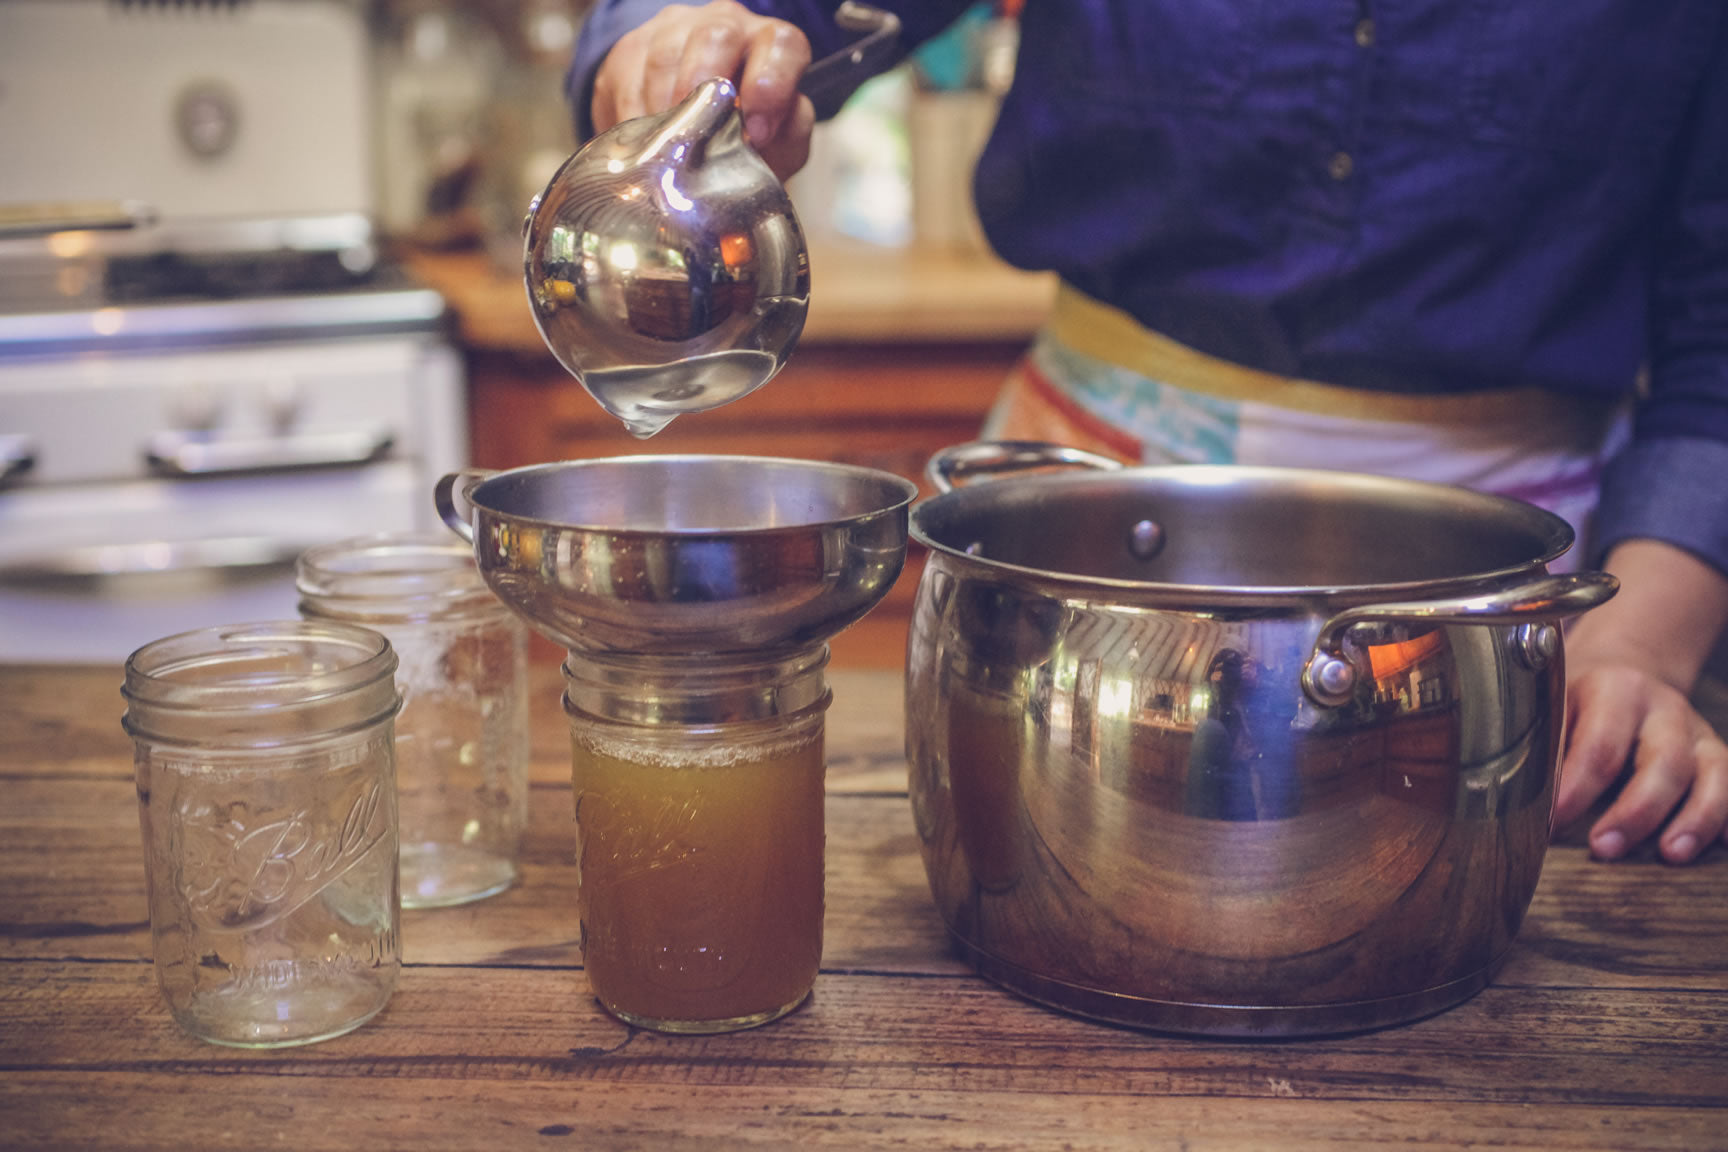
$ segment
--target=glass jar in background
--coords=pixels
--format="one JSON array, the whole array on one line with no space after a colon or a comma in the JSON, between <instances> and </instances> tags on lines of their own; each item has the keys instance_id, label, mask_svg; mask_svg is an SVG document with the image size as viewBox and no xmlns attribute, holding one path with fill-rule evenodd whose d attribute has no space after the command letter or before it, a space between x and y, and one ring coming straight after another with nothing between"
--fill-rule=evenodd
<instances>
[{"instance_id":1,"label":"glass jar in background","mask_svg":"<svg viewBox=\"0 0 1728 1152\"><path fill-rule=\"evenodd\" d=\"M725 658L570 655L565 671L578 842L578 897L583 964L593 993L610 1014L632 1025L673 1033L716 1033L763 1025L793 1010L808 997L820 964L824 903L824 716L830 697L824 678L826 645L802 653L729 663Z\"/></svg>"},{"instance_id":2,"label":"glass jar in background","mask_svg":"<svg viewBox=\"0 0 1728 1152\"><path fill-rule=\"evenodd\" d=\"M299 558L297 577L302 617L356 623L385 634L397 653L402 709L395 726L401 853L401 901L404 908L447 906L477 900L505 890L515 881L520 840L526 819L528 754L527 629L483 583L469 546L446 534L396 533L356 538L310 549Z\"/></svg>"},{"instance_id":3,"label":"glass jar in background","mask_svg":"<svg viewBox=\"0 0 1728 1152\"><path fill-rule=\"evenodd\" d=\"M585 3L577 4L567 0L519 0L514 36L508 37L509 59L492 88L486 115L486 153L476 192L488 252L498 268L519 276L523 266L523 222L533 201L577 147L574 118L565 89L565 79Z\"/></svg>"},{"instance_id":4,"label":"glass jar in background","mask_svg":"<svg viewBox=\"0 0 1728 1152\"><path fill-rule=\"evenodd\" d=\"M392 0L380 7L380 27L375 38L377 219L383 232L435 248L458 246L475 239L473 188L490 145L486 113L492 91L509 70L502 43L490 21L474 6L447 0Z\"/></svg>"},{"instance_id":5,"label":"glass jar in background","mask_svg":"<svg viewBox=\"0 0 1728 1152\"><path fill-rule=\"evenodd\" d=\"M392 721L398 704L395 654L379 633L349 626L291 621L210 628L160 639L135 651L125 665L123 728L132 736L156 973L171 1014L189 1034L218 1044L263 1048L309 1043L347 1033L379 1013L395 988L400 962Z\"/></svg>"}]
</instances>

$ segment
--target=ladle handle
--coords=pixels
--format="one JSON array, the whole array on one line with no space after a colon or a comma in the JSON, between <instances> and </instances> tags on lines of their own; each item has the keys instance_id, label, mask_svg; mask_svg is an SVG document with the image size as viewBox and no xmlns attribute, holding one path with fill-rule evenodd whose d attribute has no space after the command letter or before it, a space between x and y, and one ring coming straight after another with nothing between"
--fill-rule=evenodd
<instances>
[{"instance_id":1,"label":"ladle handle","mask_svg":"<svg viewBox=\"0 0 1728 1152\"><path fill-rule=\"evenodd\" d=\"M470 544L476 539L471 517L473 505L468 501L468 493L479 483L496 473L488 470L467 469L445 475L437 481L434 490L435 504L441 518L450 529Z\"/></svg>"},{"instance_id":2,"label":"ladle handle","mask_svg":"<svg viewBox=\"0 0 1728 1152\"><path fill-rule=\"evenodd\" d=\"M1095 470L1115 470L1122 467L1120 462L1108 457L1058 444L1039 441L987 440L963 443L940 450L926 464L926 477L938 491L945 493L979 478L997 475L1013 475L1054 469L1087 468Z\"/></svg>"},{"instance_id":3,"label":"ladle handle","mask_svg":"<svg viewBox=\"0 0 1728 1152\"><path fill-rule=\"evenodd\" d=\"M835 13L835 21L843 30L865 34L846 48L811 64L805 71L798 89L811 99L819 120L834 115L860 85L893 64L898 59L901 22L896 14L853 0L846 0Z\"/></svg>"}]
</instances>

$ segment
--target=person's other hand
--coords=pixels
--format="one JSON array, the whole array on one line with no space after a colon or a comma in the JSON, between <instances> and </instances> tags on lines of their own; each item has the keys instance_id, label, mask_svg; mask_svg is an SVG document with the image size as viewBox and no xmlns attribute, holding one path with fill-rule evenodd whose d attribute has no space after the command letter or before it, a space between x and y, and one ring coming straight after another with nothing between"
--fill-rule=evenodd
<instances>
[{"instance_id":1,"label":"person's other hand","mask_svg":"<svg viewBox=\"0 0 1728 1152\"><path fill-rule=\"evenodd\" d=\"M665 111L684 98L697 84L714 77L726 77L735 83L747 138L782 181L788 178L808 161L815 112L809 99L798 92L798 82L811 60L810 43L802 31L790 23L757 15L731 0L716 0L700 7L671 5L617 41L596 74L590 113L596 131L603 131L624 120Z\"/></svg>"},{"instance_id":2,"label":"person's other hand","mask_svg":"<svg viewBox=\"0 0 1728 1152\"><path fill-rule=\"evenodd\" d=\"M1659 852L1671 863L1687 863L1728 829L1728 746L1678 689L1641 669L1627 665L1596 665L1571 678L1568 693L1571 720L1555 814L1556 826L1564 826L1585 812L1621 775L1630 757L1632 773L1621 791L1590 827L1589 841L1593 854L1603 859L1617 858L1660 828Z\"/></svg>"},{"instance_id":3,"label":"person's other hand","mask_svg":"<svg viewBox=\"0 0 1728 1152\"><path fill-rule=\"evenodd\" d=\"M1631 768L1623 788L1591 825L1588 836L1594 856L1615 859L1660 829L1659 852L1669 863L1688 863L1714 841L1728 836L1728 744L1691 705L1687 693L1722 624L1724 593L1722 577L1693 556L1653 541L1634 540L1616 549L1607 566L1622 577L1622 590L1614 600L1581 618L1567 637L1569 730L1554 815L1557 828L1577 820Z\"/></svg>"}]
</instances>

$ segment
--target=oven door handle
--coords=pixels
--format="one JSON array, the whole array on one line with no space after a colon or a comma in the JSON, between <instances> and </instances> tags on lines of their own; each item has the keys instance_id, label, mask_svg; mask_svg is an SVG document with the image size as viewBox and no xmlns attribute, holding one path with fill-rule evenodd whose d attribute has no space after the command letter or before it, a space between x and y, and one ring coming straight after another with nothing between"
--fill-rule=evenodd
<instances>
[{"instance_id":1,"label":"oven door handle","mask_svg":"<svg viewBox=\"0 0 1728 1152\"><path fill-rule=\"evenodd\" d=\"M264 438L212 438L176 431L162 433L153 438L145 449L145 461L154 474L173 477L194 477L254 473L369 464L387 456L394 446L394 434L382 429L306 433Z\"/></svg>"},{"instance_id":2,"label":"oven door handle","mask_svg":"<svg viewBox=\"0 0 1728 1152\"><path fill-rule=\"evenodd\" d=\"M286 567L295 563L303 547L264 537L235 536L199 539L142 541L121 544L74 546L57 551L0 563L0 584L23 584L72 579L89 580L197 571L223 572Z\"/></svg>"},{"instance_id":3,"label":"oven door handle","mask_svg":"<svg viewBox=\"0 0 1728 1152\"><path fill-rule=\"evenodd\" d=\"M159 217L158 210L146 203L129 200L102 201L11 202L0 203L0 239L33 238L66 231L94 231L139 230L155 224Z\"/></svg>"},{"instance_id":4,"label":"oven door handle","mask_svg":"<svg viewBox=\"0 0 1728 1152\"><path fill-rule=\"evenodd\" d=\"M34 442L24 435L12 434L0 434L0 487L3 487L32 470L36 462L36 448Z\"/></svg>"}]
</instances>

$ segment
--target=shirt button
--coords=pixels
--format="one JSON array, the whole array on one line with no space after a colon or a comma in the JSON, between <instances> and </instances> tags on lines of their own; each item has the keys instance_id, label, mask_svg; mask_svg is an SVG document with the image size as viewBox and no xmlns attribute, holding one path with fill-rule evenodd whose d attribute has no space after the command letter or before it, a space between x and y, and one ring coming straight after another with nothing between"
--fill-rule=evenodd
<instances>
[{"instance_id":1,"label":"shirt button","mask_svg":"<svg viewBox=\"0 0 1728 1152\"><path fill-rule=\"evenodd\" d=\"M1354 40L1357 46L1365 49L1371 47L1375 40L1375 28L1373 18L1362 18L1354 27Z\"/></svg>"},{"instance_id":2,"label":"shirt button","mask_svg":"<svg viewBox=\"0 0 1728 1152\"><path fill-rule=\"evenodd\" d=\"M1328 164L1328 172L1332 179L1341 182L1349 179L1353 172L1353 158L1346 152L1339 151L1332 156Z\"/></svg>"}]
</instances>

